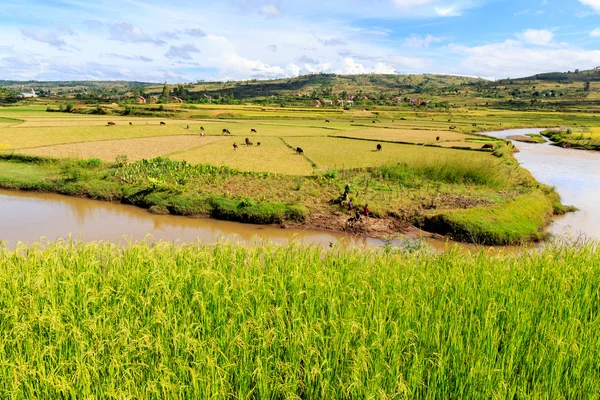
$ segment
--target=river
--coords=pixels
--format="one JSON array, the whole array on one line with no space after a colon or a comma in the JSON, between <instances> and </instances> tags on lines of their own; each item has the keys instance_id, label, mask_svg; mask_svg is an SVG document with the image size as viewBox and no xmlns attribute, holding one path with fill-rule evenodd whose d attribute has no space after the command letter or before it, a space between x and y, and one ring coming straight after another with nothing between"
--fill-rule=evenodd
<instances>
[{"instance_id":1,"label":"river","mask_svg":"<svg viewBox=\"0 0 600 400\"><path fill-rule=\"evenodd\" d=\"M206 243L214 243L220 240L234 240L250 244L264 238L276 243L283 243L292 240L325 247L333 243L340 243L345 246L378 247L384 244L381 240L339 233L296 229L283 229L274 226L254 225L208 219L199 219L168 215L155 215L137 207L52 194L0 191L0 239L12 247L18 242L29 243L46 240L52 241L70 236L86 241L96 241L100 240L124 243L129 241L150 240L176 241L182 243L200 241ZM580 210L555 219L548 230L555 235L565 234L600 239L600 153L560 148L546 144L515 143L520 150L516 157L523 167L528 169L538 181L556 187L565 204L574 205ZM510 135L522 135L526 133L537 133L541 129L524 129L498 132L487 132L488 135L505 138ZM428 239L429 243L437 248L445 248L445 242ZM468 249L474 246L464 245Z\"/></svg>"}]
</instances>

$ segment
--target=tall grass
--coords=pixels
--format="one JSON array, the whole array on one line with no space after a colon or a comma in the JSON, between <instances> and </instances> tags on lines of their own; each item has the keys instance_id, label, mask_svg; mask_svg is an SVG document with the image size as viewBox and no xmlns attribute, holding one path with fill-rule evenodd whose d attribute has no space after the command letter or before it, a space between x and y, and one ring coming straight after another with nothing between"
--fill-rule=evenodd
<instances>
[{"instance_id":1,"label":"tall grass","mask_svg":"<svg viewBox=\"0 0 600 400\"><path fill-rule=\"evenodd\" d=\"M596 398L600 390L600 253L593 247L549 249L541 253L503 259L479 255L414 253L410 254L325 251L293 245L278 248L267 244L249 248L225 244L211 246L133 245L125 248L110 244L75 244L70 242L0 252L0 398L308 398L312 399L347 398Z\"/></svg>"}]
</instances>

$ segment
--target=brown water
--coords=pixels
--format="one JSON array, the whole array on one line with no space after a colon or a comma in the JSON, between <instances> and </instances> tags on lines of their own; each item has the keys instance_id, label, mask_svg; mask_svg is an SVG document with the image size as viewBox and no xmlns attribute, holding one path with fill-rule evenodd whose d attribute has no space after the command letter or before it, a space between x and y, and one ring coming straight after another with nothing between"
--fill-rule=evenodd
<instances>
[{"instance_id":1,"label":"brown water","mask_svg":"<svg viewBox=\"0 0 600 400\"><path fill-rule=\"evenodd\" d=\"M290 240L297 240L307 244L327 246L331 243L340 243L346 246L370 247L383 245L382 241L370 238L328 232L297 229L283 229L273 226L246 224L202 218L198 219L171 215L154 215L143 209L132 206L52 194L10 191L0 191L0 239L11 247L18 242L31 243L46 239L50 241L71 236L84 241L109 241L123 243L130 241L149 240L177 241L181 243L201 241L207 243L213 243L223 240L232 240L250 244L265 239L275 243L284 243Z\"/></svg>"},{"instance_id":2,"label":"brown water","mask_svg":"<svg viewBox=\"0 0 600 400\"><path fill-rule=\"evenodd\" d=\"M573 237L583 236L588 239L600 239L600 152L560 148L549 144L533 144L513 142L521 152L514 154L522 167L527 169L539 182L555 187L562 199L563 204L576 206L580 210L555 219L548 229L550 233L559 236L565 235ZM520 129L497 132L485 132L489 135L504 138L511 135L523 135L527 133L539 133L543 129Z\"/></svg>"}]
</instances>

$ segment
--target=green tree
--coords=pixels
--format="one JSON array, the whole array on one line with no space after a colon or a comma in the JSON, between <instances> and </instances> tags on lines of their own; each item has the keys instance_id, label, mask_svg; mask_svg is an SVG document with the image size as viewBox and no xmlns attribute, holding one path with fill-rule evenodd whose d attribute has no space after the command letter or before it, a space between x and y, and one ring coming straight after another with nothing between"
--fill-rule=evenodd
<instances>
[{"instance_id":1,"label":"green tree","mask_svg":"<svg viewBox=\"0 0 600 400\"><path fill-rule=\"evenodd\" d=\"M590 81L586 81L584 84L584 90L585 92L589 92L590 90Z\"/></svg>"},{"instance_id":2,"label":"green tree","mask_svg":"<svg viewBox=\"0 0 600 400\"><path fill-rule=\"evenodd\" d=\"M163 88L161 96L161 100L165 102L168 102L170 97L170 90L167 84L167 82L165 82Z\"/></svg>"}]
</instances>

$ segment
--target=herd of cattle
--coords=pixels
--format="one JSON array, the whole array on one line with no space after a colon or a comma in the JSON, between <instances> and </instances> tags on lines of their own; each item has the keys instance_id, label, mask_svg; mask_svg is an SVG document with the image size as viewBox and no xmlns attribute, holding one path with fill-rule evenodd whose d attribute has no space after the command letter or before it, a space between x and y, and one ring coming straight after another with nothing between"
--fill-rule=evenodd
<instances>
[{"instance_id":1,"label":"herd of cattle","mask_svg":"<svg viewBox=\"0 0 600 400\"><path fill-rule=\"evenodd\" d=\"M482 146L482 149L489 149L493 150L495 148L494 144L487 143ZM253 142L249 138L245 138L245 146L253 146ZM231 132L226 128L222 128L222 135L231 135ZM300 155L304 153L303 149L298 146L295 150L298 155ZM382 151L382 145L377 143L376 147L376 151ZM204 137L205 135L203 126L200 127L201 136ZM117 123L110 121L106 124L109 126L115 126ZM236 150L238 149L238 145L234 142L233 145L233 149ZM257 133L257 129L251 128L251 133ZM166 122L160 121L159 125L166 125ZM453 125L449 127L452 130L457 127ZM440 141L440 136L436 136L436 141ZM190 129L190 125L186 125L186 129ZM257 142L257 146L261 146L261 142ZM330 122L329 120L325 120L326 124ZM130 121L129 124L131 126L134 124ZM350 121L353 122L353 120ZM375 121L372 122L375 123Z\"/></svg>"}]
</instances>

